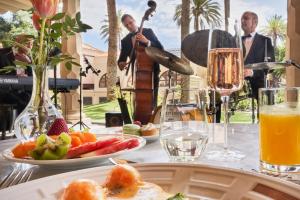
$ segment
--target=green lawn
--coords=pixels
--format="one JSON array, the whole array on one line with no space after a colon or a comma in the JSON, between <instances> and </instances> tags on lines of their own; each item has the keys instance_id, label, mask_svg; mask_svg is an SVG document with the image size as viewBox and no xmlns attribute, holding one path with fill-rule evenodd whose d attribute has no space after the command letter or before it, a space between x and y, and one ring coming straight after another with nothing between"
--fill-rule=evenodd
<instances>
[{"instance_id":1,"label":"green lawn","mask_svg":"<svg viewBox=\"0 0 300 200\"><path fill-rule=\"evenodd\" d=\"M108 102L94 105L84 106L83 111L85 115L89 118L91 118L92 122L101 123L105 123L105 113L108 112L120 112L120 110L119 105L117 101L110 101L112 102Z\"/></svg>"},{"instance_id":2,"label":"green lawn","mask_svg":"<svg viewBox=\"0 0 300 200\"><path fill-rule=\"evenodd\" d=\"M234 112L234 115L231 116L230 119L230 123L252 123L252 112L238 111ZM224 116L222 112L221 120L224 121Z\"/></svg>"},{"instance_id":3,"label":"green lawn","mask_svg":"<svg viewBox=\"0 0 300 200\"><path fill-rule=\"evenodd\" d=\"M120 112L119 106L117 101L110 101L112 102L103 103L94 105L84 106L84 111L85 115L89 118L91 118L92 122L101 123L105 123L105 113L108 112ZM252 123L251 117L252 113L250 112L248 112L236 111L232 117L231 115L230 122L231 123ZM221 118L223 122L224 117L222 112L222 116Z\"/></svg>"}]
</instances>

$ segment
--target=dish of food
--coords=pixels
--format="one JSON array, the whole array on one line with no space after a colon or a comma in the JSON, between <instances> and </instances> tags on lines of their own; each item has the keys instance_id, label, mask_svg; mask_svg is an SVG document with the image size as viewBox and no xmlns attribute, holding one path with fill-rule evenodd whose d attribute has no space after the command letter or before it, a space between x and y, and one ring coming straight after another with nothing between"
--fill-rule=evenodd
<instances>
[{"instance_id":1,"label":"dish of food","mask_svg":"<svg viewBox=\"0 0 300 200\"><path fill-rule=\"evenodd\" d=\"M198 164L172 163L153 163L151 164L140 164L132 165L139 173L143 183L147 182L146 186L152 189L147 191L156 191L156 194L167 195L174 195L180 193L191 200L224 199L236 200L245 199L249 200L282 199L300 199L300 186L293 183L269 176L241 170ZM103 195L105 190L107 192L107 187L113 188L109 192L115 194L119 194L120 190L114 190L121 187L122 196L131 192L125 189L129 186L135 185L136 181L122 181L119 175L125 170L113 170L115 166L105 166L79 170L47 177L35 180L0 190L0 196L4 197L8 200L12 200L16 199L21 200L38 200L42 199L49 200L57 200L63 197L64 192L73 191L73 185L81 185L81 180L87 180L87 183L83 181L83 185L89 185ZM138 176L132 175L136 173L129 173L129 175L123 177L127 180L140 180ZM151 199L143 195L142 200L154 200L151 192ZM114 184L110 185L109 183L117 183L121 181L120 187L113 187L119 184ZM115 200L120 200L119 197L114 196ZM104 193L111 198L110 193ZM110 179L110 175L116 178ZM82 186L86 189L91 187Z\"/></svg>"},{"instance_id":2,"label":"dish of food","mask_svg":"<svg viewBox=\"0 0 300 200\"><path fill-rule=\"evenodd\" d=\"M113 167L106 177L105 181L102 183L97 183L96 181L88 179L80 179L74 180L70 183L57 194L59 200L119 200L123 199L132 200L144 200L148 199L159 200L173 200L175 195L170 194L166 192L159 186L153 183L143 181L141 176L139 172L133 167L129 165L123 164ZM176 200L187 200L182 194L180 199L178 194Z\"/></svg>"},{"instance_id":3,"label":"dish of food","mask_svg":"<svg viewBox=\"0 0 300 200\"><path fill-rule=\"evenodd\" d=\"M12 148L5 150L2 154L4 158L10 161L38 165L45 167L58 168L77 168L95 165L106 161L106 158L115 157L119 155L129 153L130 151L134 151L144 146L146 142L145 139L138 136L122 134L101 134L101 136L95 137L90 134L76 132L76 134L67 134L63 133L57 136L57 135L53 137L44 135L39 136L37 140L21 143ZM79 138L78 141L74 142L74 138Z\"/></svg>"},{"instance_id":4,"label":"dish of food","mask_svg":"<svg viewBox=\"0 0 300 200\"><path fill-rule=\"evenodd\" d=\"M142 125L138 122L137 121L133 123L135 124L127 124L123 125L123 133L126 134L137 135L142 137L146 139L148 143L149 142L152 142L157 140L158 138L159 140L159 130L157 126L151 123L145 124L147 125Z\"/></svg>"}]
</instances>

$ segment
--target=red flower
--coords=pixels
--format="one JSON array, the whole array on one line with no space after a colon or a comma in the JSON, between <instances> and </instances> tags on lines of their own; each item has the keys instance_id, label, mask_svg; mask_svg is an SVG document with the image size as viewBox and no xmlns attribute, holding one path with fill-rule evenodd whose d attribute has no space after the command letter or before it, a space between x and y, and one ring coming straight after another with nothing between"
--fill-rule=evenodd
<instances>
[{"instance_id":1,"label":"red flower","mask_svg":"<svg viewBox=\"0 0 300 200\"><path fill-rule=\"evenodd\" d=\"M41 18L49 18L53 17L56 13L57 8L59 1L60 0L31 0L32 6L33 4L34 9Z\"/></svg>"},{"instance_id":2,"label":"red flower","mask_svg":"<svg viewBox=\"0 0 300 200\"><path fill-rule=\"evenodd\" d=\"M33 24L36 30L40 30L41 26L39 20L41 19L39 15L35 12L32 14L32 18Z\"/></svg>"}]
</instances>

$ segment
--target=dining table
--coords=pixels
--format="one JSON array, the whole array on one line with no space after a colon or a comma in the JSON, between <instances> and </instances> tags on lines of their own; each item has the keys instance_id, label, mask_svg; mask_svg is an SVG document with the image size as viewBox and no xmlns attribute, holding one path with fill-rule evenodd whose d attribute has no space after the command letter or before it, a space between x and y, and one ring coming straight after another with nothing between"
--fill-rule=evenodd
<instances>
[{"instance_id":1,"label":"dining table","mask_svg":"<svg viewBox=\"0 0 300 200\"><path fill-rule=\"evenodd\" d=\"M205 150L199 158L191 163L196 163L228 168L237 169L255 172L259 172L259 143L258 124L231 124L229 127L229 148L242 152L245 156L242 160L238 161L234 160L223 160L219 161L206 158L205 153L219 146L222 150L223 140L224 142L223 124L209 124L208 129L209 140ZM138 163L162 163L175 162L170 160L167 154L162 147L158 137L157 140L148 142L144 147L136 151L129 152L118 156L117 158L131 162ZM92 166L75 166L57 169L53 168L41 167L28 164L22 164L23 169L29 168L33 171L29 181L32 180L58 174L95 166L114 165L107 158L107 162L99 162ZM19 164L7 161L1 154L0 161L0 182ZM119 132L123 129L121 127L109 128L98 126L93 126L90 132L92 132L100 135L104 133L107 134ZM11 148L19 142L17 139L0 140L0 151L3 152L6 148Z\"/></svg>"}]
</instances>

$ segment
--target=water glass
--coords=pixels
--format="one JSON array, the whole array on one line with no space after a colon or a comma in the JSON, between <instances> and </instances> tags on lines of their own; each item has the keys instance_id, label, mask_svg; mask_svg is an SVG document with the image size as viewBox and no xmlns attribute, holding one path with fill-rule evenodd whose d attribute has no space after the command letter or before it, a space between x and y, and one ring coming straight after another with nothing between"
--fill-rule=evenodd
<instances>
[{"instance_id":1,"label":"water glass","mask_svg":"<svg viewBox=\"0 0 300 200\"><path fill-rule=\"evenodd\" d=\"M164 96L161 115L160 126L160 138L161 144L171 160L174 161L193 161L198 158L204 150L208 141L208 133L207 116L206 111L208 107L208 94L206 90L193 89L187 90L183 90L179 88L174 88L172 89L167 89Z\"/></svg>"}]
</instances>

